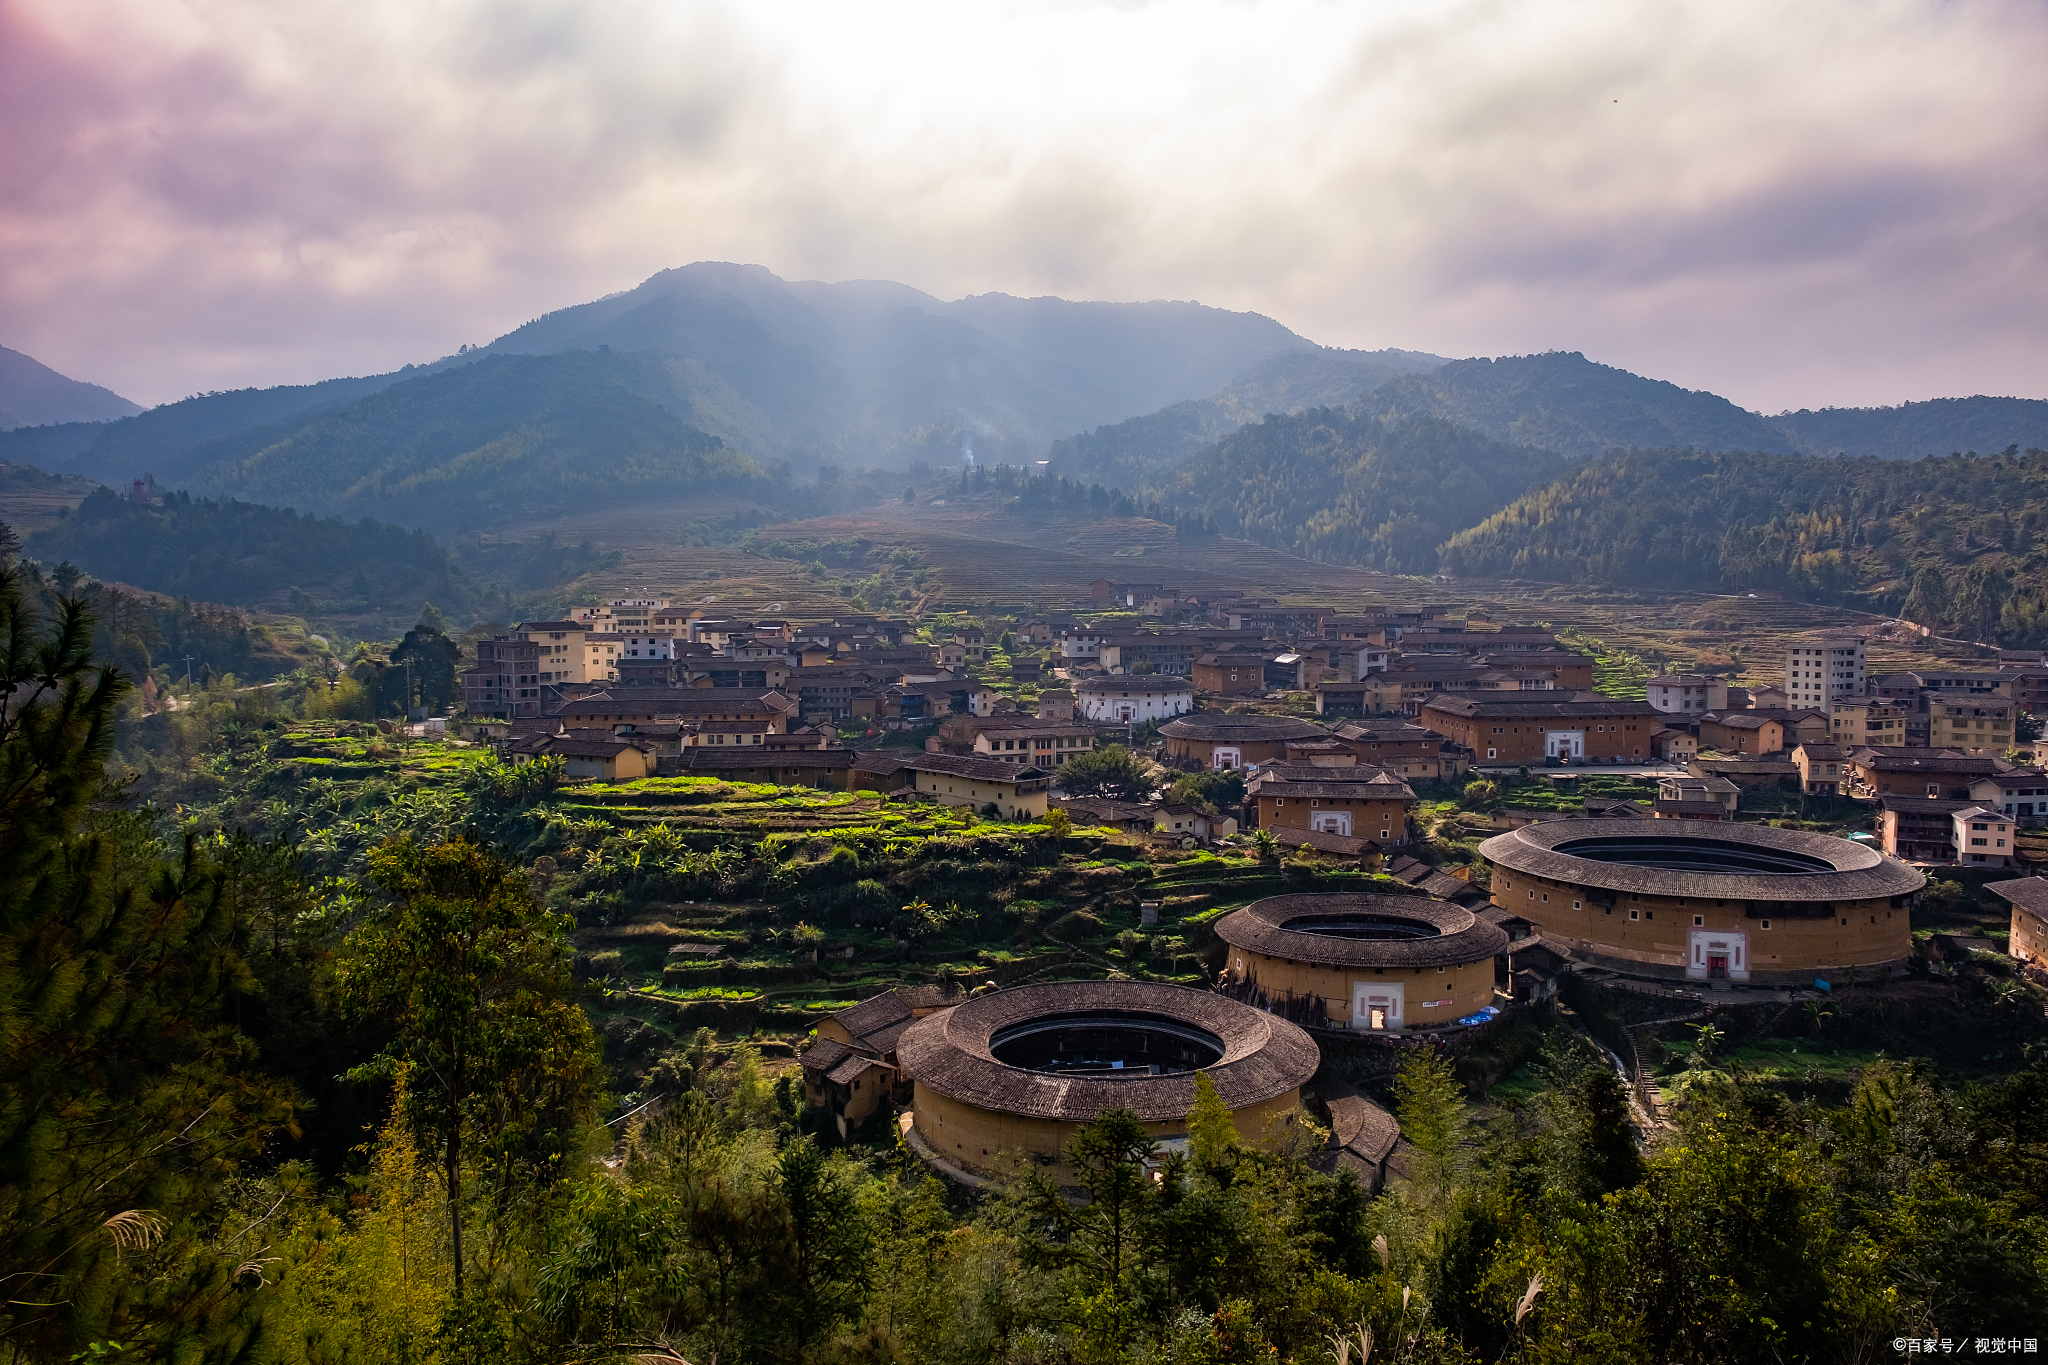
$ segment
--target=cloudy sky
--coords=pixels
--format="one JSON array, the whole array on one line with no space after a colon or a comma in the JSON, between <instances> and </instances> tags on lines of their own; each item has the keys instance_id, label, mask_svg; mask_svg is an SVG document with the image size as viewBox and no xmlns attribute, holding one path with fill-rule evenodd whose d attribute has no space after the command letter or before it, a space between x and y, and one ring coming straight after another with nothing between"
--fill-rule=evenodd
<instances>
[{"instance_id":1,"label":"cloudy sky","mask_svg":"<svg viewBox=\"0 0 2048 1365\"><path fill-rule=\"evenodd\" d=\"M149 404L207 390L373 372L436 356L694 259L758 262L789 278L895 279L944 297L991 291L1101 299L1179 298L1266 313L1323 344L1489 355L1564 348L1767 410L1979 393L2048 397L2048 7L2036 0L1704 0L1350 0L1346 3L697 4L648 0L0 0L0 342Z\"/></svg>"}]
</instances>

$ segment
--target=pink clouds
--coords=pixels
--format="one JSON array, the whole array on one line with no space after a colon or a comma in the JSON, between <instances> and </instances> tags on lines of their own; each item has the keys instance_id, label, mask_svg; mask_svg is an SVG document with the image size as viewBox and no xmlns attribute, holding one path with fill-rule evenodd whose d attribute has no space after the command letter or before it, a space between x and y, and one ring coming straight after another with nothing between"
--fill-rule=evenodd
<instances>
[{"instance_id":1,"label":"pink clouds","mask_svg":"<svg viewBox=\"0 0 2048 1365\"><path fill-rule=\"evenodd\" d=\"M1556 1L1398 5L911 7L881 12L830 6L484 3L271 6L222 0L0 0L0 342L148 403L200 389L307 380L426 359L693 258L757 260L787 277L892 278L943 296L991 290L1106 298L1181 297L1264 312L1327 343L1489 354L1562 347L1769 409L1989 391L2048 397L2048 225L2042 212L2048 171L2048 15L2024 3L1626 6Z\"/></svg>"}]
</instances>

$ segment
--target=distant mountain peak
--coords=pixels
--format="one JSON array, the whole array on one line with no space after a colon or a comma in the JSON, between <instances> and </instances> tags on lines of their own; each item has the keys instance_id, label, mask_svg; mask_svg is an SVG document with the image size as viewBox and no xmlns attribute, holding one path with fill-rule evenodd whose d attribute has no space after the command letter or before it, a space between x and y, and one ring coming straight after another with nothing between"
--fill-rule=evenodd
<instances>
[{"instance_id":1,"label":"distant mountain peak","mask_svg":"<svg viewBox=\"0 0 2048 1365\"><path fill-rule=\"evenodd\" d=\"M84 422L103 422L143 412L141 406L101 386L69 378L22 353L0 346L0 429Z\"/></svg>"}]
</instances>

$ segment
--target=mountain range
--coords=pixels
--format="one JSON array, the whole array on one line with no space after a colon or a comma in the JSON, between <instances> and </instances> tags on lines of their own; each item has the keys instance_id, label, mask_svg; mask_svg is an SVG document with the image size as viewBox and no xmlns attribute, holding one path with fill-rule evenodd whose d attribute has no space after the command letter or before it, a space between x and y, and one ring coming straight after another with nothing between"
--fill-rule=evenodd
<instances>
[{"instance_id":1,"label":"mountain range","mask_svg":"<svg viewBox=\"0 0 2048 1365\"><path fill-rule=\"evenodd\" d=\"M1072 484L1110 488L1183 519L1317 559L1393 570L1764 587L1890 603L1931 572L1924 599L1975 603L1945 619L1986 621L1985 592L2048 617L2048 556L2033 540L2048 523L2048 458L2020 452L2048 447L2048 401L1979 397L1770 415L1566 352L1487 359L1320 347L1265 317L1178 302L1114 304L982 295L948 302L891 282L791 283L757 267L703 263L660 273L634 289L537 318L488 344L388 374L204 396L125 416L0 431L0 459L87 475L118 486L142 474L198 495L385 522L459 536L578 506L674 504L679 527L714 494L772 517L897 489L888 475L844 480L845 471L1046 461ZM0 394L65 391L68 381L9 351L0 373L31 378ZM1990 456L1942 477L1896 462L1963 451Z\"/></svg>"},{"instance_id":2,"label":"mountain range","mask_svg":"<svg viewBox=\"0 0 2048 1365\"><path fill-rule=\"evenodd\" d=\"M806 478L820 467L1050 461L1069 478L1134 490L1160 486L1172 468L1264 416L1336 408L1398 424L1427 416L1494 440L1583 461L1622 448L1904 456L2048 445L2048 401L1982 397L1761 416L1721 398L1596 363L1574 352L1463 361L1411 351L1322 348L1268 318L1181 302L1110 304L988 294L948 301L888 281L792 282L756 267L704 262L657 274L634 289L539 317L484 346L387 374L201 396L133 415L0 432L0 457L119 483L150 472L165 486L429 524L509 514L538 485L517 484L467 510L411 515L407 490L443 482L452 468L498 468L510 446L558 440L564 422L632 436L621 452L556 450L557 474L595 460L585 493L601 497L627 465L645 465L657 428L701 455L706 436L764 469ZM546 410L478 374L465 383L442 377L514 358ZM398 413L440 433L424 442L391 439ZM5 352L12 373L33 366L60 385L72 382ZM302 468L314 448L332 467ZM350 432L369 446L344 451ZM672 415L651 426L650 407Z\"/></svg>"}]
</instances>

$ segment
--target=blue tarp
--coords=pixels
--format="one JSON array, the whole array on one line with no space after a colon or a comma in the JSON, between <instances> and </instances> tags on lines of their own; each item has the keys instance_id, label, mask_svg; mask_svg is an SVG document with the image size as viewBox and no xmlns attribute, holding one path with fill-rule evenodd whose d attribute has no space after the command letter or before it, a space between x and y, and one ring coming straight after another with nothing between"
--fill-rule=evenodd
<instances>
[{"instance_id":1,"label":"blue tarp","mask_svg":"<svg viewBox=\"0 0 2048 1365\"><path fill-rule=\"evenodd\" d=\"M1457 1023L1461 1025L1475 1025L1485 1023L1497 1017L1500 1011L1497 1007L1487 1006L1474 1013L1459 1019Z\"/></svg>"}]
</instances>

